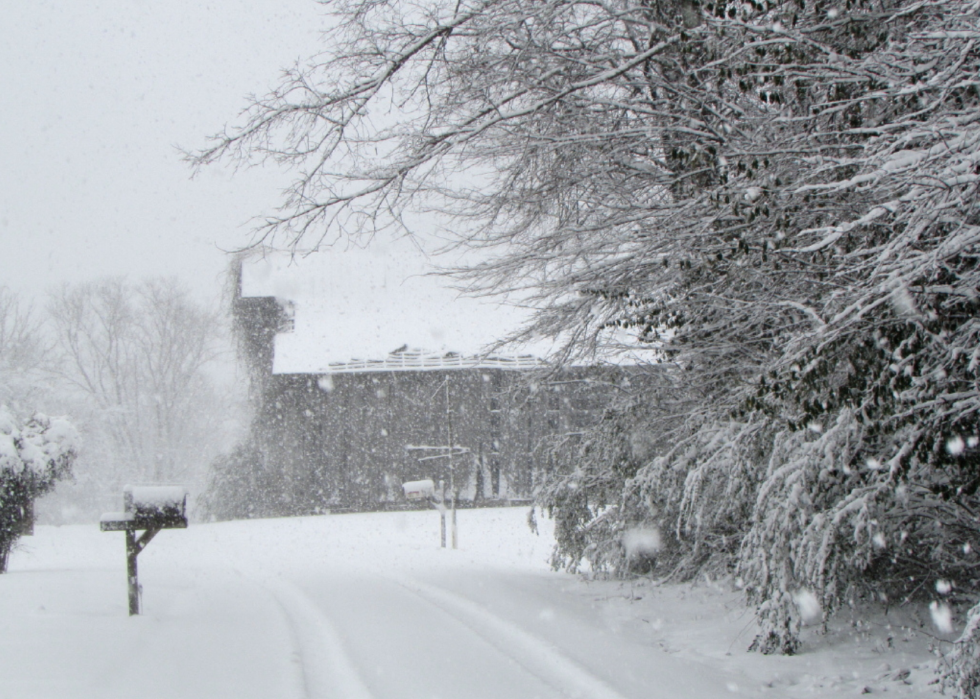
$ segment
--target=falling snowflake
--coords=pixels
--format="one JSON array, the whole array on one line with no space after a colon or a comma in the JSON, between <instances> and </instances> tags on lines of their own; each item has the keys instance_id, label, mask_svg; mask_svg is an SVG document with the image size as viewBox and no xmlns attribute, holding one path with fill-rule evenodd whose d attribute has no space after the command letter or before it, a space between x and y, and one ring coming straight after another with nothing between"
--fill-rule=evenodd
<instances>
[{"instance_id":1,"label":"falling snowflake","mask_svg":"<svg viewBox=\"0 0 980 699\"><path fill-rule=\"evenodd\" d=\"M929 604L929 608L933 623L938 630L943 633L950 633L953 631L952 620L952 613L950 607L945 603L933 601Z\"/></svg>"},{"instance_id":2,"label":"falling snowflake","mask_svg":"<svg viewBox=\"0 0 980 699\"><path fill-rule=\"evenodd\" d=\"M891 293L889 299L894 310L899 316L916 317L919 315L915 302L908 290L905 286L897 286Z\"/></svg>"},{"instance_id":3,"label":"falling snowflake","mask_svg":"<svg viewBox=\"0 0 980 699\"><path fill-rule=\"evenodd\" d=\"M655 555L661 549L661 536L659 530L655 528L635 528L625 531L622 542L627 554L630 558Z\"/></svg>"},{"instance_id":4,"label":"falling snowflake","mask_svg":"<svg viewBox=\"0 0 980 699\"><path fill-rule=\"evenodd\" d=\"M959 455L964 451L965 443L961 436L954 436L947 440L946 445L946 451L951 455L955 456Z\"/></svg>"},{"instance_id":5,"label":"falling snowflake","mask_svg":"<svg viewBox=\"0 0 980 699\"><path fill-rule=\"evenodd\" d=\"M806 589L802 589L793 595L794 601L799 611L804 622L810 624L818 622L822 620L822 610L821 605L817 597L811 590Z\"/></svg>"}]
</instances>

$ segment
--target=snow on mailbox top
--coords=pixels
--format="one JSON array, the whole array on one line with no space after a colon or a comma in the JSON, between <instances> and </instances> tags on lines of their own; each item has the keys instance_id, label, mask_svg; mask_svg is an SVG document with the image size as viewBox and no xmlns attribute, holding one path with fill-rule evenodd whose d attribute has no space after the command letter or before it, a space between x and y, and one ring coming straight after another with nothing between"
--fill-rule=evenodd
<instances>
[{"instance_id":1,"label":"snow on mailbox top","mask_svg":"<svg viewBox=\"0 0 980 699\"><path fill-rule=\"evenodd\" d=\"M403 487L405 495L408 499L419 499L434 495L434 482L430 479L425 480L413 481L403 483Z\"/></svg>"},{"instance_id":2,"label":"snow on mailbox top","mask_svg":"<svg viewBox=\"0 0 980 699\"><path fill-rule=\"evenodd\" d=\"M128 511L131 507L142 508L154 508L158 509L171 508L178 508L183 509L187 491L185 487L177 485L161 485L157 486L124 486L124 499Z\"/></svg>"},{"instance_id":3,"label":"snow on mailbox top","mask_svg":"<svg viewBox=\"0 0 980 699\"><path fill-rule=\"evenodd\" d=\"M127 517L131 516L131 525L127 524L127 528L140 529L187 528L186 504L187 490L183 486L165 485L148 485L146 486L125 486L124 491L124 513Z\"/></svg>"}]
</instances>

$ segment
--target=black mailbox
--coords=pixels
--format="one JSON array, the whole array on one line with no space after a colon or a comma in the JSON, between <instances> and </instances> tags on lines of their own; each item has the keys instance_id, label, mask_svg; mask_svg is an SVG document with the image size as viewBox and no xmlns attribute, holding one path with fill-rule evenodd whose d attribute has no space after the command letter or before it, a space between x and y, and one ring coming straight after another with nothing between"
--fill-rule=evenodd
<instances>
[{"instance_id":1,"label":"black mailbox","mask_svg":"<svg viewBox=\"0 0 980 699\"><path fill-rule=\"evenodd\" d=\"M101 530L108 531L157 530L175 528L187 528L186 502L187 492L183 486L125 486L124 491L124 512L103 514L101 522Z\"/></svg>"},{"instance_id":2,"label":"black mailbox","mask_svg":"<svg viewBox=\"0 0 980 699\"><path fill-rule=\"evenodd\" d=\"M187 528L186 504L187 492L182 486L127 486L124 490L124 514L132 514L133 529L145 529Z\"/></svg>"}]
</instances>

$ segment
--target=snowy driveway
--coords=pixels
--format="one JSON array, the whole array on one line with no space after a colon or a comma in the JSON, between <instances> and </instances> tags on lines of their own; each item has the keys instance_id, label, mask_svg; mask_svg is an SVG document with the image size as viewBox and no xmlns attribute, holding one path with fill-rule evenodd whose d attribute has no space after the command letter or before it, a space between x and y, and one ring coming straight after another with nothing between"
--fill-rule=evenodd
<instances>
[{"instance_id":1,"label":"snowy driveway","mask_svg":"<svg viewBox=\"0 0 980 699\"><path fill-rule=\"evenodd\" d=\"M586 609L576 609L559 585L543 576L482 572L451 575L443 571L429 576L438 582L423 582L418 578L350 575L314 577L276 591L301 637L308 686L310 696L385 697L462 697L481 699L513 697L616 699L623 697L717 697L720 683L704 681L687 661L664 656L656 662L648 649L632 646ZM327 664L334 668L329 673L319 671Z\"/></svg>"},{"instance_id":2,"label":"snowy driveway","mask_svg":"<svg viewBox=\"0 0 980 699\"><path fill-rule=\"evenodd\" d=\"M741 661L722 651L709 658L669 648L658 631L663 619L639 618L634 607L613 604L575 577L551 572L545 563L552 542L547 531L535 537L524 523L525 510L461 511L459 551L438 548L438 517L431 512L334 516L197 525L187 530L162 532L140 557L144 615L127 617L122 534L101 534L96 526L42 527L13 556L10 574L0 577L0 699L58 698L284 698L522 698L643 699L773 694L741 671ZM854 686L840 684L831 691L807 691L808 696L833 696ZM732 607L732 622L744 627L744 610ZM648 609L669 619L669 609ZM622 588L613 602L624 602Z\"/></svg>"}]
</instances>

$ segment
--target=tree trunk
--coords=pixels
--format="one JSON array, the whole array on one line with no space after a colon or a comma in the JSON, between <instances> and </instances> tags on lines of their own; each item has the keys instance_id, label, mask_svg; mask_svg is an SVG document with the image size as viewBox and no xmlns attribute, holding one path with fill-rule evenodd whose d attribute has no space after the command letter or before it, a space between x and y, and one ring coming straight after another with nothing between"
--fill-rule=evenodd
<instances>
[{"instance_id":1,"label":"tree trunk","mask_svg":"<svg viewBox=\"0 0 980 699\"><path fill-rule=\"evenodd\" d=\"M7 537L6 535L0 534L0 575L6 572L10 552L13 546L14 538L12 537Z\"/></svg>"}]
</instances>

